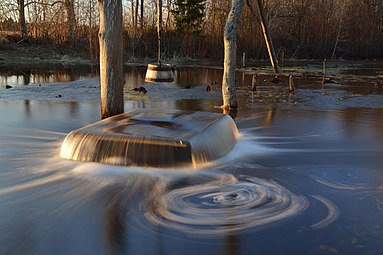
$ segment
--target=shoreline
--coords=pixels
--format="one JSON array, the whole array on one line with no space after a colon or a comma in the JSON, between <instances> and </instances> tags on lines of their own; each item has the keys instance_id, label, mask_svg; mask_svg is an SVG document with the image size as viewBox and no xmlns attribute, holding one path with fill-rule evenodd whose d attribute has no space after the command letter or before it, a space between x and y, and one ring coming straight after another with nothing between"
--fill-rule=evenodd
<instances>
[{"instance_id":1,"label":"shoreline","mask_svg":"<svg viewBox=\"0 0 383 255\"><path fill-rule=\"evenodd\" d=\"M0 67L6 68L9 67L19 67L30 66L47 65L51 64L56 65L76 65L97 66L100 60L92 60L87 56L87 52L63 50L58 50L54 47L28 46L14 46L4 48L0 48ZM279 63L280 70L294 66L317 65L322 65L325 60L329 66L334 65L352 66L362 64L369 64L375 67L383 67L383 59L287 59ZM198 59L183 57L173 58L164 59L163 62L183 67L197 66L206 67L223 68L223 59ZM272 71L271 65L268 59L246 59L246 67L238 66L242 59L238 56L237 60L238 64L237 69L245 69L261 67L266 68ZM154 58L142 57L129 58L125 57L122 64L126 66L133 65L145 65L158 61Z\"/></svg>"}]
</instances>

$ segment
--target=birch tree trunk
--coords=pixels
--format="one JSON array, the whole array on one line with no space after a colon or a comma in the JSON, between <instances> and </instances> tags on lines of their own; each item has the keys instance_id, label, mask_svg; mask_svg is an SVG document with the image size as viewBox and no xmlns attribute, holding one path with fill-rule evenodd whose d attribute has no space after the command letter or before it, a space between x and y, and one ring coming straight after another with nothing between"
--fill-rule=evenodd
<instances>
[{"instance_id":1,"label":"birch tree trunk","mask_svg":"<svg viewBox=\"0 0 383 255\"><path fill-rule=\"evenodd\" d=\"M100 72L101 94L101 117L105 118L124 112L123 91L124 79L123 75L122 54L123 47L122 42L123 41L122 34L122 4L121 0L98 0L100 15L99 41L100 43Z\"/></svg>"},{"instance_id":2,"label":"birch tree trunk","mask_svg":"<svg viewBox=\"0 0 383 255\"><path fill-rule=\"evenodd\" d=\"M238 32L238 24L241 16L244 3L244 0L232 0L232 6L228 16L224 30L224 67L222 88L223 104L223 108L228 109L237 109L237 101L235 87L235 80L236 50L237 48L236 44L236 40Z\"/></svg>"}]
</instances>

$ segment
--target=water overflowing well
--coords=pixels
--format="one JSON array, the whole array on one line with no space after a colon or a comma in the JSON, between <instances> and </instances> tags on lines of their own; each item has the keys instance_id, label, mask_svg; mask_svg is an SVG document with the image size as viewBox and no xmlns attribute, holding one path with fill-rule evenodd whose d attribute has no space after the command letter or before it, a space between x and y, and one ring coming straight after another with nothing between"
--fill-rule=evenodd
<instances>
[{"instance_id":1,"label":"water overflowing well","mask_svg":"<svg viewBox=\"0 0 383 255\"><path fill-rule=\"evenodd\" d=\"M80 161L95 162L117 165L128 165L159 167L169 167L195 165L215 160L227 154L235 145L238 135L238 131L236 125L230 116L219 114L200 112L157 112L137 109L101 121L69 133L62 144L60 155L64 158Z\"/></svg>"}]
</instances>

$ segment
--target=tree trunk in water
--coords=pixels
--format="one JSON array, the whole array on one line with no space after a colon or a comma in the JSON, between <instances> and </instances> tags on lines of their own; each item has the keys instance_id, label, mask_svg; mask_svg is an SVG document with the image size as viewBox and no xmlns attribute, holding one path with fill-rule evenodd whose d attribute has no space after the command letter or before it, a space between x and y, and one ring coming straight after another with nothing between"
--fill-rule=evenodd
<instances>
[{"instance_id":1,"label":"tree trunk in water","mask_svg":"<svg viewBox=\"0 0 383 255\"><path fill-rule=\"evenodd\" d=\"M224 68L222 88L223 104L223 108L230 109L237 109L237 101L235 88L236 48L236 41L238 30L238 24L241 16L244 3L244 0L232 0L232 6L229 14L227 19L224 31Z\"/></svg>"},{"instance_id":2,"label":"tree trunk in water","mask_svg":"<svg viewBox=\"0 0 383 255\"><path fill-rule=\"evenodd\" d=\"M123 76L122 53L123 49L122 40L123 42L122 33L122 4L121 0L109 1L111 0L98 0L100 15L99 41L100 43L100 72L101 94L101 117L105 118L124 112L123 90L124 80Z\"/></svg>"},{"instance_id":3,"label":"tree trunk in water","mask_svg":"<svg viewBox=\"0 0 383 255\"><path fill-rule=\"evenodd\" d=\"M18 8L19 22L20 30L22 38L23 39L27 38L27 34L25 18L25 9L24 0L18 0Z\"/></svg>"}]
</instances>

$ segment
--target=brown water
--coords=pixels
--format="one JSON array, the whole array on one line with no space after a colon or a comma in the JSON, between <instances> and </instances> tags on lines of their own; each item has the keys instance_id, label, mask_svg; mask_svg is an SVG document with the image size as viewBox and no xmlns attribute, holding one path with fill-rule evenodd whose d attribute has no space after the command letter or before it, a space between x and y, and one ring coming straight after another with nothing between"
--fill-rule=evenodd
<instances>
[{"instance_id":1,"label":"brown water","mask_svg":"<svg viewBox=\"0 0 383 255\"><path fill-rule=\"evenodd\" d=\"M202 168L171 169L109 166L103 164L75 162L59 158L60 145L68 132L99 120L99 103L95 101L58 102L53 100L0 100L0 254L254 254L380 254L383 247L383 113L379 94L349 97L354 91L330 85L313 89L298 89L289 102L280 92L276 93L282 99L258 101L264 96L241 89L239 94L241 106L235 117L240 136L237 146L226 157ZM126 101L125 110L139 107L147 109L221 111L213 106L221 104L217 97L208 98L201 91L200 97L193 99L175 99L170 96L164 100L145 101L142 97Z\"/></svg>"}]
</instances>

